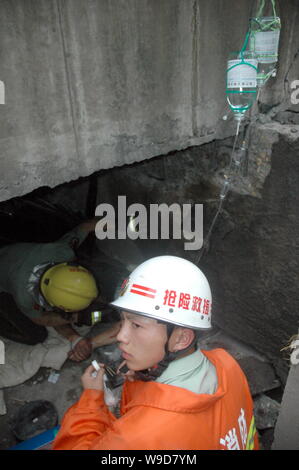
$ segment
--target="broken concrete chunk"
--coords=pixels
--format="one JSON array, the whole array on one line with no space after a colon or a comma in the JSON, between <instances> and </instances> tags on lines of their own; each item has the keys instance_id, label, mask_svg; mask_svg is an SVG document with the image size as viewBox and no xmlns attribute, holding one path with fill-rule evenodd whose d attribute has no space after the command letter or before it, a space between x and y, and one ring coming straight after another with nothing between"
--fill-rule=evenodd
<instances>
[{"instance_id":1,"label":"broken concrete chunk","mask_svg":"<svg viewBox=\"0 0 299 470\"><path fill-rule=\"evenodd\" d=\"M280 387L281 385L275 374L274 368L267 359L267 358L246 344L229 335L221 329L216 330L202 335L198 344L201 349L208 349L222 348L232 355L239 364L247 378L252 396L255 396Z\"/></svg>"},{"instance_id":2,"label":"broken concrete chunk","mask_svg":"<svg viewBox=\"0 0 299 470\"><path fill-rule=\"evenodd\" d=\"M277 388L281 385L279 380L275 376L274 370L270 363L262 361L254 357L244 357L237 360L247 378L252 396L255 396L260 394Z\"/></svg>"},{"instance_id":3,"label":"broken concrete chunk","mask_svg":"<svg viewBox=\"0 0 299 470\"><path fill-rule=\"evenodd\" d=\"M274 427L278 417L280 410L280 404L276 401L263 394L259 396L254 400L254 413L256 424L257 429L262 430L272 428Z\"/></svg>"}]
</instances>

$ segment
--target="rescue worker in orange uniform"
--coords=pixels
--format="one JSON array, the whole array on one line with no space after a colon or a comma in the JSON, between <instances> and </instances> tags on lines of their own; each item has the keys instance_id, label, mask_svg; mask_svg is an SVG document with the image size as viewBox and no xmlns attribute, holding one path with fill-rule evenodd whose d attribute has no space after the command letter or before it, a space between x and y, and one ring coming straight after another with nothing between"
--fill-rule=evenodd
<instances>
[{"instance_id":1,"label":"rescue worker in orange uniform","mask_svg":"<svg viewBox=\"0 0 299 470\"><path fill-rule=\"evenodd\" d=\"M119 297L111 304L121 309L122 325L117 337L125 364L128 370L123 388L120 411L122 417L116 418L105 404L103 388L103 366L96 375L93 366L89 366L82 377L83 393L79 401L70 408L64 416L60 430L53 444L53 449L134 450L247 450L258 449L258 440L253 417L253 404L246 378L236 361L224 350L201 351L195 346L199 331L209 329L211 325L211 293L208 281L199 268L186 260L171 256L160 256L146 261L134 270L123 285Z\"/></svg>"}]
</instances>

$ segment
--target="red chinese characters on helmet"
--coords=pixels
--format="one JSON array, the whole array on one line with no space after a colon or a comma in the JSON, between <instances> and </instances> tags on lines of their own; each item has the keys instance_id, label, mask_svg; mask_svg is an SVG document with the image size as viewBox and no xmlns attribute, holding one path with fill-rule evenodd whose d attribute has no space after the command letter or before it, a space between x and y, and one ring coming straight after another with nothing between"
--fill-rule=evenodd
<instances>
[{"instance_id":1,"label":"red chinese characters on helmet","mask_svg":"<svg viewBox=\"0 0 299 470\"><path fill-rule=\"evenodd\" d=\"M194 264L182 258L171 256L158 256L145 261L131 272L128 285L117 299L111 302L112 305L123 310L133 311L135 313L189 328L198 329L211 329L211 311L212 297L209 283L203 272Z\"/></svg>"},{"instance_id":2,"label":"red chinese characters on helmet","mask_svg":"<svg viewBox=\"0 0 299 470\"><path fill-rule=\"evenodd\" d=\"M172 290L166 290L165 292L163 305L167 305L171 307L175 307L175 303L177 295L176 291Z\"/></svg>"},{"instance_id":3,"label":"red chinese characters on helmet","mask_svg":"<svg viewBox=\"0 0 299 470\"><path fill-rule=\"evenodd\" d=\"M182 292L178 292L174 290L167 289L166 291L165 289L164 300L163 304L171 307L176 307L201 313L208 316L211 308L211 304L210 300L195 296L192 296L188 293Z\"/></svg>"},{"instance_id":4,"label":"red chinese characters on helmet","mask_svg":"<svg viewBox=\"0 0 299 470\"><path fill-rule=\"evenodd\" d=\"M193 296L192 312L193 311L195 311L200 313L201 304L202 302L202 298L195 296Z\"/></svg>"},{"instance_id":5,"label":"red chinese characters on helmet","mask_svg":"<svg viewBox=\"0 0 299 470\"><path fill-rule=\"evenodd\" d=\"M204 299L203 311L202 313L206 315L208 315L210 310L210 301L206 299Z\"/></svg>"},{"instance_id":6,"label":"red chinese characters on helmet","mask_svg":"<svg viewBox=\"0 0 299 470\"><path fill-rule=\"evenodd\" d=\"M189 310L190 300L190 294L186 293L180 293L178 308L182 308L186 310Z\"/></svg>"}]
</instances>

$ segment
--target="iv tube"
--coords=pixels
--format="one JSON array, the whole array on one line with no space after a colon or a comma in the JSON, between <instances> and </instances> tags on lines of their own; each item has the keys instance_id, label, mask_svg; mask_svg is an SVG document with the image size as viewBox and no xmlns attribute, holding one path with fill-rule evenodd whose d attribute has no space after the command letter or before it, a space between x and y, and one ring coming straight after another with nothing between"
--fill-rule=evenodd
<instances>
[{"instance_id":1,"label":"iv tube","mask_svg":"<svg viewBox=\"0 0 299 470\"><path fill-rule=\"evenodd\" d=\"M219 195L219 203L217 211L213 219L203 245L201 249L198 257L195 263L197 266L200 261L209 244L209 241L214 227L220 213L222 209L223 203L229 190L230 185L231 181L231 171L233 160L233 156L235 152L236 144L238 139L241 120L237 120L237 125L236 134L234 140L233 148L231 154L231 156L228 173L229 172L228 178L225 180Z\"/></svg>"}]
</instances>

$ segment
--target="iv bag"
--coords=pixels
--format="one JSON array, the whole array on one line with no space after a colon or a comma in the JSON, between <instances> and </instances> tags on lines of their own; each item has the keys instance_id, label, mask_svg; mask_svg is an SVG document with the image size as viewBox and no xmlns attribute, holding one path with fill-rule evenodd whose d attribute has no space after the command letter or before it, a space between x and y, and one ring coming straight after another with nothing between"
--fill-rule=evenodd
<instances>
[{"instance_id":1,"label":"iv bag","mask_svg":"<svg viewBox=\"0 0 299 470\"><path fill-rule=\"evenodd\" d=\"M257 84L259 88L272 76L276 76L276 66L278 59L278 50L281 26L280 15L280 8L278 3L274 0L255 0L252 17L250 20L250 29L249 27L250 36L249 49L257 54L258 64Z\"/></svg>"},{"instance_id":2,"label":"iv bag","mask_svg":"<svg viewBox=\"0 0 299 470\"><path fill-rule=\"evenodd\" d=\"M244 117L245 112L252 106L256 97L257 85L257 60L255 54L250 51L242 51L240 52L235 52L230 54L227 66L227 85L226 89L227 99L237 121L241 121Z\"/></svg>"}]
</instances>

